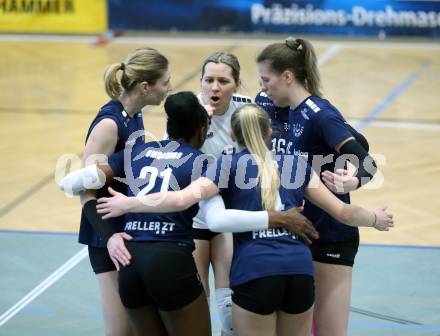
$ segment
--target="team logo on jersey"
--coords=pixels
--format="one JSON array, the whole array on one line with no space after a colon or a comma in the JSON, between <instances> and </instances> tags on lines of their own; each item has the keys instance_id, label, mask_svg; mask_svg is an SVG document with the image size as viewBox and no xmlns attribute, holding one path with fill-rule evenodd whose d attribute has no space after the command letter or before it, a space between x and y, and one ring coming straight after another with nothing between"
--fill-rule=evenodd
<instances>
[{"instance_id":1,"label":"team logo on jersey","mask_svg":"<svg viewBox=\"0 0 440 336\"><path fill-rule=\"evenodd\" d=\"M300 112L304 119L309 120L309 117L307 115L307 110L308 109L304 108L300 110Z\"/></svg>"},{"instance_id":2,"label":"team logo on jersey","mask_svg":"<svg viewBox=\"0 0 440 336\"><path fill-rule=\"evenodd\" d=\"M300 124L293 124L292 127L292 131L294 136L296 137L300 137L302 135L304 128L305 127Z\"/></svg>"},{"instance_id":3,"label":"team logo on jersey","mask_svg":"<svg viewBox=\"0 0 440 336\"><path fill-rule=\"evenodd\" d=\"M284 130L287 131L289 131L290 127L290 124L287 122L285 122L283 126L284 126Z\"/></svg>"}]
</instances>

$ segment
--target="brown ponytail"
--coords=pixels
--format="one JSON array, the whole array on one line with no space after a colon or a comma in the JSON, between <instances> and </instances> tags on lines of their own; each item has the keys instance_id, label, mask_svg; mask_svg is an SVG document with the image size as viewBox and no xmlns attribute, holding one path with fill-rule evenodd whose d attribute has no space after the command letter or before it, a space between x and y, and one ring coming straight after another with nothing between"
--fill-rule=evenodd
<instances>
[{"instance_id":1,"label":"brown ponytail","mask_svg":"<svg viewBox=\"0 0 440 336\"><path fill-rule=\"evenodd\" d=\"M273 71L280 74L287 70L292 71L297 81L303 85L312 95L323 97L320 88L321 84L319 71L317 65L317 58L313 46L308 40L302 39L295 39L289 36L284 43L276 43L269 45L262 50L257 57L257 63L268 61Z\"/></svg>"}]
</instances>

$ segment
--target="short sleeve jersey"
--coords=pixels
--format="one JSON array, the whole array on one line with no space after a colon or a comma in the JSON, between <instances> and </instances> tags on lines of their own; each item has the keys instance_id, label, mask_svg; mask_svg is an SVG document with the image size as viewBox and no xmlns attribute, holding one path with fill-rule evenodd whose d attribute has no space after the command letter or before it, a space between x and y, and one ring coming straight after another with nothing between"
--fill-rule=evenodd
<instances>
[{"instance_id":1,"label":"short sleeve jersey","mask_svg":"<svg viewBox=\"0 0 440 336\"><path fill-rule=\"evenodd\" d=\"M129 116L120 102L112 100L102 107L91 124L87 133L86 142L95 126L101 121L105 119L111 119L116 123L118 131L118 140L114 152L120 151L124 149L125 145L128 140L135 143L144 143L144 126L141 112L136 113L133 118ZM104 247L106 246L99 236L94 230L82 211L79 235L79 241L80 243L96 247ZM123 228L123 217L119 217L108 220L114 231L120 232ZM126 194L126 185L116 182L111 184L113 189ZM108 184L101 189L97 191L97 198L109 196L107 190ZM134 137L131 140L130 136Z\"/></svg>"}]
</instances>

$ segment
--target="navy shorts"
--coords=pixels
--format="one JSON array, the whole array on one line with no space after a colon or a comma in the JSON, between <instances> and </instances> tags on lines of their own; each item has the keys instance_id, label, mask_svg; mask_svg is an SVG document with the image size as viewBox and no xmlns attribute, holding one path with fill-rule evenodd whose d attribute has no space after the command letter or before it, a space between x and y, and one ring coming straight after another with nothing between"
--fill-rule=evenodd
<instances>
[{"instance_id":1,"label":"navy shorts","mask_svg":"<svg viewBox=\"0 0 440 336\"><path fill-rule=\"evenodd\" d=\"M211 240L216 236L220 234L219 232L214 232L208 229L192 228L192 233L193 239L200 240Z\"/></svg>"},{"instance_id":2,"label":"navy shorts","mask_svg":"<svg viewBox=\"0 0 440 336\"><path fill-rule=\"evenodd\" d=\"M233 287L232 301L242 308L254 313L262 315L267 315L280 310L289 314L299 314L304 312L311 308L314 303L314 278L309 275L279 275L255 279L240 285Z\"/></svg>"},{"instance_id":3,"label":"navy shorts","mask_svg":"<svg viewBox=\"0 0 440 336\"><path fill-rule=\"evenodd\" d=\"M104 273L114 271L116 271L116 268L109 255L107 247L96 247L88 246L89 258L92 268L95 274Z\"/></svg>"},{"instance_id":4,"label":"navy shorts","mask_svg":"<svg viewBox=\"0 0 440 336\"><path fill-rule=\"evenodd\" d=\"M310 247L314 261L324 263L331 264L348 266L353 267L355 258L358 251L359 243L359 238L355 238L350 240L338 242L326 242L314 241Z\"/></svg>"},{"instance_id":5,"label":"navy shorts","mask_svg":"<svg viewBox=\"0 0 440 336\"><path fill-rule=\"evenodd\" d=\"M193 248L187 244L172 242L141 242L126 242L126 246L132 257L130 264L119 271L119 291L122 302L125 307L130 309L134 309L153 304L163 311L169 311L179 309L191 303L203 293L203 287L200 280L192 254Z\"/></svg>"}]
</instances>

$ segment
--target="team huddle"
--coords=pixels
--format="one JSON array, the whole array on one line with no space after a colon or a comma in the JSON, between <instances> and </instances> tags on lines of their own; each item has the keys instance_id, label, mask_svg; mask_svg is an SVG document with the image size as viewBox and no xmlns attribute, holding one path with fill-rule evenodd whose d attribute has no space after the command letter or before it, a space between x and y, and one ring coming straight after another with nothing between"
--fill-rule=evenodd
<instances>
[{"instance_id":1,"label":"team huddle","mask_svg":"<svg viewBox=\"0 0 440 336\"><path fill-rule=\"evenodd\" d=\"M68 173L59 184L63 191L80 196L83 205L79 238L80 243L88 245L91 265L99 283L106 335L211 335L209 269L212 264L215 283L215 297L223 335L347 335L353 265L359 244L359 227L364 226L387 232L394 225L392 216L383 207L372 211L350 203L349 193L369 182L377 171L376 163L369 153L368 141L347 123L336 107L322 97L316 56L312 45L308 40L288 38L284 42L268 45L258 55L256 60L261 90L254 99L237 94L240 86L240 65L236 56L226 52L216 52L208 56L202 65L200 93L180 92L172 94L168 59L152 47L137 49L123 62L110 65L105 74L105 88L112 100L102 107L89 128L84 151L84 168ZM166 135L164 140L145 142L141 109L148 105L158 105L165 100ZM92 159L97 153L108 156L107 162L94 163ZM356 167L355 175L347 171L347 160Z\"/></svg>"}]
</instances>

